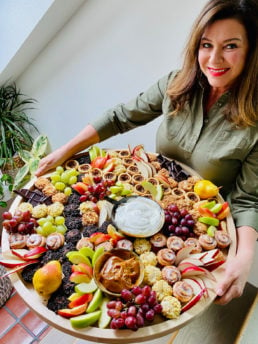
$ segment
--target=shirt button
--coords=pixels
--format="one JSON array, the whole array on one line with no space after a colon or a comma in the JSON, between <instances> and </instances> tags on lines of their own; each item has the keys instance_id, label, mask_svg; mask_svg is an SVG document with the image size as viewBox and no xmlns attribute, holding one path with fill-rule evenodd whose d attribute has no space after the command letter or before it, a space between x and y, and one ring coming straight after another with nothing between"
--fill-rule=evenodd
<instances>
[{"instance_id":1,"label":"shirt button","mask_svg":"<svg viewBox=\"0 0 258 344\"><path fill-rule=\"evenodd\" d=\"M205 118L204 121L205 124L207 124L209 120L208 118Z\"/></svg>"}]
</instances>

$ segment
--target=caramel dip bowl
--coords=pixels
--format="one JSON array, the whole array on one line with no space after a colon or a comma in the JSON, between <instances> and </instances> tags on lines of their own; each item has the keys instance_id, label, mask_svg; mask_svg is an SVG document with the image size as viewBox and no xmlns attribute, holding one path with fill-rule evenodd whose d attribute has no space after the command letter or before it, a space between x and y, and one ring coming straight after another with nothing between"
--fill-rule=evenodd
<instances>
[{"instance_id":1,"label":"caramel dip bowl","mask_svg":"<svg viewBox=\"0 0 258 344\"><path fill-rule=\"evenodd\" d=\"M141 284L143 280L144 274L144 267L138 255L132 251L120 248L116 248L109 251L104 252L97 260L94 267L94 271L93 276L98 287L105 293L112 296L119 297L121 294L122 289L130 289Z\"/></svg>"}]
</instances>

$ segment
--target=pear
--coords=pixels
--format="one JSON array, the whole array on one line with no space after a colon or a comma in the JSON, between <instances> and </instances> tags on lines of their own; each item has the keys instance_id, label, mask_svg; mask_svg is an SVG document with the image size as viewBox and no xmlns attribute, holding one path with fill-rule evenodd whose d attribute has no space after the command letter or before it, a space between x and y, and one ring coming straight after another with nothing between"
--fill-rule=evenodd
<instances>
[{"instance_id":1,"label":"pear","mask_svg":"<svg viewBox=\"0 0 258 344\"><path fill-rule=\"evenodd\" d=\"M50 261L42 267L40 268L34 273L32 281L34 288L43 298L47 298L55 291L60 287L62 280L62 268L60 262L56 260L51 260L53 261Z\"/></svg>"}]
</instances>

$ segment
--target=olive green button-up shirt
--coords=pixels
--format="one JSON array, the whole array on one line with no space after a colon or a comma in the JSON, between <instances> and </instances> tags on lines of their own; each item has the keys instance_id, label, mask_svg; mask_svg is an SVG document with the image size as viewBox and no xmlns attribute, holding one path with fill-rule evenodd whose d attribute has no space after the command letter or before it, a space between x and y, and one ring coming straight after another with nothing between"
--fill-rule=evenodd
<instances>
[{"instance_id":1,"label":"olive green button-up shirt","mask_svg":"<svg viewBox=\"0 0 258 344\"><path fill-rule=\"evenodd\" d=\"M199 173L204 178L213 181L217 186L221 186L221 193L230 203L233 216L237 227L246 225L255 228L258 232L258 122L255 127L238 128L224 118L223 111L230 95L225 92L204 117L203 107L203 88L199 88L191 105L185 107L184 111L176 116L171 115L172 109L170 99L166 92L169 83L177 72L173 72L161 79L148 90L126 104L120 104L104 113L102 117L92 124L97 131L101 141L119 133L123 133L140 126L144 125L162 115L164 119L157 130L156 141L156 151L170 158L175 159L189 166Z\"/></svg>"}]
</instances>

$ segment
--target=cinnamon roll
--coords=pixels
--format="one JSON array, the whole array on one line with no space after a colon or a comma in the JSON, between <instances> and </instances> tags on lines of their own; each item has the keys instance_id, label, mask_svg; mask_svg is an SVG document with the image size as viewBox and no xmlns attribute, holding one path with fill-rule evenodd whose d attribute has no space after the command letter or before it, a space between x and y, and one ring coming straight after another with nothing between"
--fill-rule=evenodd
<instances>
[{"instance_id":1,"label":"cinnamon roll","mask_svg":"<svg viewBox=\"0 0 258 344\"><path fill-rule=\"evenodd\" d=\"M76 247L76 249L79 250L83 247L88 247L94 249L94 245L93 244L88 237L83 237L77 242Z\"/></svg>"},{"instance_id":2,"label":"cinnamon roll","mask_svg":"<svg viewBox=\"0 0 258 344\"><path fill-rule=\"evenodd\" d=\"M185 303L191 300L194 295L194 291L191 285L185 281L177 281L173 286L173 294L177 299L183 303Z\"/></svg>"},{"instance_id":3,"label":"cinnamon roll","mask_svg":"<svg viewBox=\"0 0 258 344\"><path fill-rule=\"evenodd\" d=\"M229 235L226 233L222 231L218 230L215 233L215 239L217 243L217 246L220 248L224 248L228 247L231 243L231 239Z\"/></svg>"},{"instance_id":4,"label":"cinnamon roll","mask_svg":"<svg viewBox=\"0 0 258 344\"><path fill-rule=\"evenodd\" d=\"M104 249L104 251L109 251L113 249L114 247L111 241L105 241L97 245L96 244L94 248L96 251L99 247L103 247Z\"/></svg>"},{"instance_id":5,"label":"cinnamon roll","mask_svg":"<svg viewBox=\"0 0 258 344\"><path fill-rule=\"evenodd\" d=\"M15 249L19 249L24 248L26 247L27 235L23 235L19 233L15 233L13 234L9 234L8 239L10 248Z\"/></svg>"},{"instance_id":6,"label":"cinnamon roll","mask_svg":"<svg viewBox=\"0 0 258 344\"><path fill-rule=\"evenodd\" d=\"M181 279L181 274L179 270L176 266L164 266L161 271L162 275L162 278L167 281L170 285L174 285L173 284Z\"/></svg>"},{"instance_id":7,"label":"cinnamon roll","mask_svg":"<svg viewBox=\"0 0 258 344\"><path fill-rule=\"evenodd\" d=\"M192 246L193 248L191 252L191 253L195 254L193 253L198 253L202 252L202 246L198 239L197 238L193 238L189 237L191 238L186 239L184 243L185 246Z\"/></svg>"},{"instance_id":8,"label":"cinnamon roll","mask_svg":"<svg viewBox=\"0 0 258 344\"><path fill-rule=\"evenodd\" d=\"M210 236L211 235L205 234L201 234L199 238L199 242L202 247L206 250L211 250L215 248L217 246L217 242L215 238Z\"/></svg>"},{"instance_id":9,"label":"cinnamon roll","mask_svg":"<svg viewBox=\"0 0 258 344\"><path fill-rule=\"evenodd\" d=\"M28 248L32 248L41 246L45 246L46 242L46 238L43 236L39 234L33 233L35 234L32 234L27 238L26 245Z\"/></svg>"},{"instance_id":10,"label":"cinnamon roll","mask_svg":"<svg viewBox=\"0 0 258 344\"><path fill-rule=\"evenodd\" d=\"M126 249L132 251L133 251L133 244L130 240L126 239L121 239L119 240L118 240L116 244L116 248L121 248Z\"/></svg>"},{"instance_id":11,"label":"cinnamon roll","mask_svg":"<svg viewBox=\"0 0 258 344\"><path fill-rule=\"evenodd\" d=\"M180 249L184 247L184 243L183 239L177 236L172 236L167 239L167 247L175 252L179 251Z\"/></svg>"},{"instance_id":12,"label":"cinnamon roll","mask_svg":"<svg viewBox=\"0 0 258 344\"><path fill-rule=\"evenodd\" d=\"M157 254L158 263L163 266L171 265L175 262L176 256L175 252L170 249L166 248L162 248L164 249L160 249Z\"/></svg>"},{"instance_id":13,"label":"cinnamon roll","mask_svg":"<svg viewBox=\"0 0 258 344\"><path fill-rule=\"evenodd\" d=\"M56 250L62 246L64 245L64 240L65 242L64 236L63 234L55 232L56 233L52 233L49 235L48 236L46 240L46 246L47 248L52 250Z\"/></svg>"},{"instance_id":14,"label":"cinnamon roll","mask_svg":"<svg viewBox=\"0 0 258 344\"><path fill-rule=\"evenodd\" d=\"M167 239L165 235L159 232L160 233L157 233L150 238L150 242L152 246L153 251L156 252L160 249L166 247L167 243Z\"/></svg>"}]
</instances>

